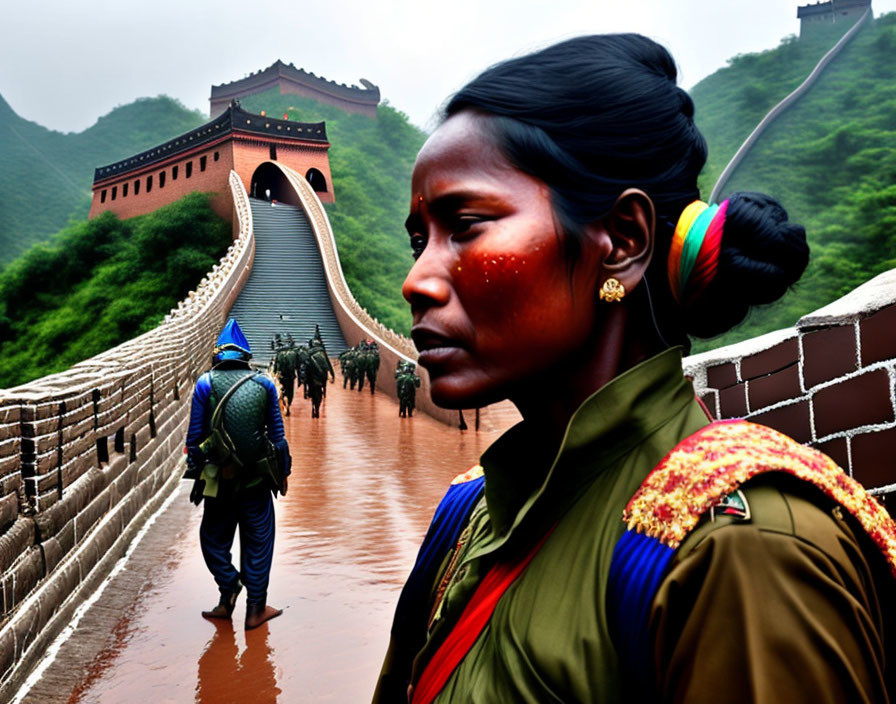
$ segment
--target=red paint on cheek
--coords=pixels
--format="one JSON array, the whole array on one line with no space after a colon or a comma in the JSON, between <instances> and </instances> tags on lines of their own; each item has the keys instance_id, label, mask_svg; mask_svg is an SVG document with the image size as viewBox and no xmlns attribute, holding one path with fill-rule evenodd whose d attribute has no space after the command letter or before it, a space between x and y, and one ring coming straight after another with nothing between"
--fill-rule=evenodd
<instances>
[{"instance_id":1,"label":"red paint on cheek","mask_svg":"<svg viewBox=\"0 0 896 704\"><path fill-rule=\"evenodd\" d=\"M461 255L455 268L455 278L461 280L465 288L474 287L480 288L486 293L497 293L497 291L488 291L488 286L503 287L512 283L512 280L524 275L529 267L528 257L520 255L479 251Z\"/></svg>"}]
</instances>

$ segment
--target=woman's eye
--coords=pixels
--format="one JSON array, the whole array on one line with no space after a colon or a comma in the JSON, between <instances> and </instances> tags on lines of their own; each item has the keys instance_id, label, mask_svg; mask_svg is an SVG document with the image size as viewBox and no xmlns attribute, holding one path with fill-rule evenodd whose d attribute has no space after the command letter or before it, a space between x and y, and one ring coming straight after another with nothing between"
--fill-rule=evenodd
<instances>
[{"instance_id":1,"label":"woman's eye","mask_svg":"<svg viewBox=\"0 0 896 704\"><path fill-rule=\"evenodd\" d=\"M453 230L455 234L463 234L469 231L474 226L480 223L485 219L481 216L475 215L459 215L455 220Z\"/></svg>"},{"instance_id":2,"label":"woman's eye","mask_svg":"<svg viewBox=\"0 0 896 704\"><path fill-rule=\"evenodd\" d=\"M426 245L426 240L424 236L417 234L410 237L410 244L412 251L413 259L418 259L423 252Z\"/></svg>"}]
</instances>

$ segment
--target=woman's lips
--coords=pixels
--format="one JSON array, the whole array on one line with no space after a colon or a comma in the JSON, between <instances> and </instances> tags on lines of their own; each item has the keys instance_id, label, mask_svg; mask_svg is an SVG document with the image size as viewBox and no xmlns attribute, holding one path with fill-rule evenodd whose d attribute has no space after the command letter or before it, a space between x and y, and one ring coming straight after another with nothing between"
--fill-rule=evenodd
<instances>
[{"instance_id":1,"label":"woman's lips","mask_svg":"<svg viewBox=\"0 0 896 704\"><path fill-rule=\"evenodd\" d=\"M459 355L463 350L458 347L435 347L420 351L418 362L423 366L428 368L434 366L447 363Z\"/></svg>"},{"instance_id":2,"label":"woman's lips","mask_svg":"<svg viewBox=\"0 0 896 704\"><path fill-rule=\"evenodd\" d=\"M419 363L424 366L432 365L446 362L462 352L463 348L461 344L450 337L432 329L420 327L414 327L411 332L411 336L419 353Z\"/></svg>"}]
</instances>

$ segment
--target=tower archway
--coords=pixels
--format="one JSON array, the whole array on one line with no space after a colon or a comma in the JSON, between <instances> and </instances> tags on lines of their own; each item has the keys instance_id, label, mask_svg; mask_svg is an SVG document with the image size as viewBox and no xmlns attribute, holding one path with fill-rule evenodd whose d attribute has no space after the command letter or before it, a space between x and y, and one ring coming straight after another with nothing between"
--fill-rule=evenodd
<instances>
[{"instance_id":1,"label":"tower archway","mask_svg":"<svg viewBox=\"0 0 896 704\"><path fill-rule=\"evenodd\" d=\"M294 190L290 187L287 177L279 167L274 162L266 161L259 165L252 174L250 189L249 193L252 197L300 206L301 204Z\"/></svg>"}]
</instances>

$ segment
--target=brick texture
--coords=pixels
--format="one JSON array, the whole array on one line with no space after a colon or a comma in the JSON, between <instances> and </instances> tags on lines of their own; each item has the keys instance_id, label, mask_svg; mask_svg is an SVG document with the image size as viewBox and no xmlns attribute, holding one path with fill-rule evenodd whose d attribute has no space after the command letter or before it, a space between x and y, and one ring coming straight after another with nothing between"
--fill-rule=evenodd
<instances>
[{"instance_id":1,"label":"brick texture","mask_svg":"<svg viewBox=\"0 0 896 704\"><path fill-rule=\"evenodd\" d=\"M809 442L812 438L809 409L809 404L805 401L799 402L750 416L749 420L758 423L774 428L782 432L801 443Z\"/></svg>"},{"instance_id":2,"label":"brick texture","mask_svg":"<svg viewBox=\"0 0 896 704\"><path fill-rule=\"evenodd\" d=\"M698 396L699 400L703 403L705 409L713 419L717 419L719 417L718 404L718 396L719 392L713 389L709 389Z\"/></svg>"},{"instance_id":3,"label":"brick texture","mask_svg":"<svg viewBox=\"0 0 896 704\"><path fill-rule=\"evenodd\" d=\"M821 389L815 393L812 400L817 437L823 437L830 434L872 424L890 423L894 420L893 404L891 399L889 375L885 370L879 369L846 380Z\"/></svg>"},{"instance_id":4,"label":"brick texture","mask_svg":"<svg viewBox=\"0 0 896 704\"><path fill-rule=\"evenodd\" d=\"M896 484L896 427L886 430L855 435L851 440L854 474L855 478L867 487L875 487Z\"/></svg>"},{"instance_id":5,"label":"brick texture","mask_svg":"<svg viewBox=\"0 0 896 704\"><path fill-rule=\"evenodd\" d=\"M720 414L721 418L737 418L744 417L747 413L746 386L743 384L739 384L719 391L719 398Z\"/></svg>"},{"instance_id":6,"label":"brick texture","mask_svg":"<svg viewBox=\"0 0 896 704\"><path fill-rule=\"evenodd\" d=\"M847 445L847 439L844 437L839 437L826 442L816 444L815 447L835 461L839 466L848 472L850 471L849 460L849 455Z\"/></svg>"},{"instance_id":7,"label":"brick texture","mask_svg":"<svg viewBox=\"0 0 896 704\"><path fill-rule=\"evenodd\" d=\"M749 406L752 412L782 401L796 398L801 395L798 364L794 363L789 366L777 372L750 380L748 386Z\"/></svg>"},{"instance_id":8,"label":"brick texture","mask_svg":"<svg viewBox=\"0 0 896 704\"><path fill-rule=\"evenodd\" d=\"M328 188L327 192L316 192L323 203L334 203L332 180L326 147L299 147L285 141L277 143L277 161L305 176L313 167L323 174ZM235 146L233 156L234 169L240 177L247 192L251 196L263 197L263 193L253 194L252 178L259 166L270 159L270 140L240 138Z\"/></svg>"},{"instance_id":9,"label":"brick texture","mask_svg":"<svg viewBox=\"0 0 896 704\"><path fill-rule=\"evenodd\" d=\"M738 382L736 367L733 363L725 363L708 367L706 371L707 377L707 385L712 388L719 389L723 389L732 386Z\"/></svg>"},{"instance_id":10,"label":"brick texture","mask_svg":"<svg viewBox=\"0 0 896 704\"><path fill-rule=\"evenodd\" d=\"M853 325L844 325L808 333L802 336L804 382L807 389L857 370L856 334Z\"/></svg>"},{"instance_id":11,"label":"brick texture","mask_svg":"<svg viewBox=\"0 0 896 704\"><path fill-rule=\"evenodd\" d=\"M132 171L110 180L95 185L89 217L93 218L105 211L111 211L123 219L145 214L176 201L194 191L214 193L211 204L216 213L228 219L232 216L232 199L228 182L230 171L233 167L233 152L232 141L228 140L162 163L157 163L146 169ZM111 188L118 185L118 195L115 200L111 200ZM199 159L206 156L206 170L201 172ZM122 197L123 183L129 183L128 195ZM165 173L165 185L160 187L160 176ZM147 192L147 180L152 177L152 188ZM177 179L173 179L173 169L176 165L178 169ZM191 164L191 176L187 177L187 164ZM135 194L135 182L139 182L139 192ZM102 191L106 191L106 200L102 202ZM218 161L213 159L217 151Z\"/></svg>"},{"instance_id":12,"label":"brick texture","mask_svg":"<svg viewBox=\"0 0 896 704\"><path fill-rule=\"evenodd\" d=\"M778 344L766 350L745 357L741 360L740 371L742 380L749 380L776 372L795 363L798 359L799 354L797 337L793 337Z\"/></svg>"},{"instance_id":13,"label":"brick texture","mask_svg":"<svg viewBox=\"0 0 896 704\"><path fill-rule=\"evenodd\" d=\"M896 306L891 306L880 311L860 322L861 349L862 365L866 366L875 362L896 358Z\"/></svg>"}]
</instances>

